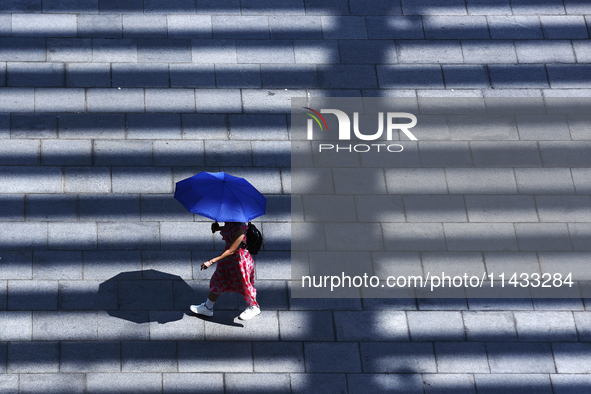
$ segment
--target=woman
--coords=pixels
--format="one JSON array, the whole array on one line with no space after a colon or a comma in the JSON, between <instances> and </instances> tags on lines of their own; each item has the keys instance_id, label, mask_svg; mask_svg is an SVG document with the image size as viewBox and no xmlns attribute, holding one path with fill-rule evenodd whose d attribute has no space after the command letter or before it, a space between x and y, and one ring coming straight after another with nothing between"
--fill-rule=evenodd
<instances>
[{"instance_id":1,"label":"woman","mask_svg":"<svg viewBox=\"0 0 591 394\"><path fill-rule=\"evenodd\" d=\"M201 269L206 269L215 263L219 263L210 281L210 291L207 301L199 305L191 305L190 310L194 313L212 317L214 304L221 293L232 292L242 294L248 306L238 317L242 320L248 320L260 314L260 309L256 299L256 290L254 286L254 262L248 250L242 246L246 244L247 224L238 222L228 222L222 227L216 222L211 225L212 232L221 231L222 238L226 242L225 251L220 255L202 264Z\"/></svg>"}]
</instances>

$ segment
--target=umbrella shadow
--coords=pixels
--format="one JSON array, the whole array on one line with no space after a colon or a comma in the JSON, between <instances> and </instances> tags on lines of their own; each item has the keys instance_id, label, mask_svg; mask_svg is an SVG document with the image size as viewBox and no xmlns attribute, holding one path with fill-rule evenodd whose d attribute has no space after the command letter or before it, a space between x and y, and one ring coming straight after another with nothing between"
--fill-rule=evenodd
<instances>
[{"instance_id":1,"label":"umbrella shadow","mask_svg":"<svg viewBox=\"0 0 591 394\"><path fill-rule=\"evenodd\" d=\"M243 325L234 322L232 317L226 313L217 314L212 317L205 317L195 314L189 310L189 306L198 299L202 299L203 295L196 291L179 276L155 270L134 271L122 272L100 284L98 290L97 299L100 309L104 310L110 316L136 323L156 322L160 324L164 324L180 320L186 315L199 318L205 321L225 325L243 327Z\"/></svg>"}]
</instances>

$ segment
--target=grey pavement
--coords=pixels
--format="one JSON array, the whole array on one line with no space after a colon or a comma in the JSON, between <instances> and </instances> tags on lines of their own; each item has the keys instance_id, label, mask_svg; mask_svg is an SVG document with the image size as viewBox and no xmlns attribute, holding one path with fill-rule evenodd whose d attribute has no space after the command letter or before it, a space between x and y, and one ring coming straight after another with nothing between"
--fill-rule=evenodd
<instances>
[{"instance_id":1,"label":"grey pavement","mask_svg":"<svg viewBox=\"0 0 591 394\"><path fill-rule=\"evenodd\" d=\"M273 1L0 0L0 392L5 393L375 393L382 392L435 393L591 393L591 299L515 298L484 299L364 298L308 299L290 297L291 97L405 97L417 100L430 97L539 98L569 97L575 103L591 97L591 3L583 0L287 0ZM409 159L384 170L362 169L348 193L356 194L370 186L381 195L347 200L362 221L373 222L370 206L383 207L388 213L379 229L385 241L367 238L383 251L372 256L375 273L389 273L388 259L394 258L413 274L453 259L461 268L501 272L516 262L529 273L561 268L565 262L591 262L591 116L576 114L551 116L546 124L530 127L537 117L525 115L492 130L484 121L476 135L451 123L446 127L417 129L418 142L403 141ZM208 232L209 220L189 213L172 198L175 182L201 171L224 171L246 178L268 197L268 213L257 221L267 240L255 263L260 316L244 323L235 318L246 305L235 293L221 296L213 319L201 319L188 312L188 305L205 301L211 271L200 271L199 264L220 252L223 243ZM314 198L300 202L311 215L330 214L331 207ZM340 239L315 240L322 246L343 246ZM366 181L376 174L381 183Z\"/></svg>"}]
</instances>

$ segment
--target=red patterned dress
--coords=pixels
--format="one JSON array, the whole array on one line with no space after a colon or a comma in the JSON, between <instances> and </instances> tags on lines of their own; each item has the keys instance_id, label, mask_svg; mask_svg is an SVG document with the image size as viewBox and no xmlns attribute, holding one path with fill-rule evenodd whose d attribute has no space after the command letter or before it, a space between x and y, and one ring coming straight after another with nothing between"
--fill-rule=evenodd
<instances>
[{"instance_id":1,"label":"red patterned dress","mask_svg":"<svg viewBox=\"0 0 591 394\"><path fill-rule=\"evenodd\" d=\"M219 261L210 282L210 291L215 294L220 294L228 292L241 294L245 299L248 306L258 306L256 299L256 290L254 286L254 262L248 250L243 248L238 248L233 255ZM226 242L225 250L229 249L234 239L234 235L238 230L243 230L244 234L243 242L246 243L246 233L248 228L245 223L225 223L221 230L222 239Z\"/></svg>"}]
</instances>

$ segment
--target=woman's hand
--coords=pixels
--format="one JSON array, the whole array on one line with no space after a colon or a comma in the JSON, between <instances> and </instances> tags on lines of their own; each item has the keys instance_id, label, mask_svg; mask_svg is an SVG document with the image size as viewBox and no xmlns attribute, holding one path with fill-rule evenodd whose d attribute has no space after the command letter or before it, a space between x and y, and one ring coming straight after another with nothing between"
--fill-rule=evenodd
<instances>
[{"instance_id":1,"label":"woman's hand","mask_svg":"<svg viewBox=\"0 0 591 394\"><path fill-rule=\"evenodd\" d=\"M220 255L206 262L201 265L201 270L207 269L217 261L214 260L220 261L228 257L234 253L239 247L244 238L244 232L245 231L241 230L236 233L237 236L232 243L231 246ZM214 229L216 225L219 229L219 226L216 222L212 224L212 232L215 232Z\"/></svg>"},{"instance_id":2,"label":"woman's hand","mask_svg":"<svg viewBox=\"0 0 591 394\"><path fill-rule=\"evenodd\" d=\"M213 222L215 223L212 223L211 227L212 233L216 233L214 232L219 231L221 230L221 227L218 222Z\"/></svg>"},{"instance_id":3,"label":"woman's hand","mask_svg":"<svg viewBox=\"0 0 591 394\"><path fill-rule=\"evenodd\" d=\"M201 266L201 270L207 269L208 268L213 264L211 260L210 260L206 262L204 262Z\"/></svg>"}]
</instances>

